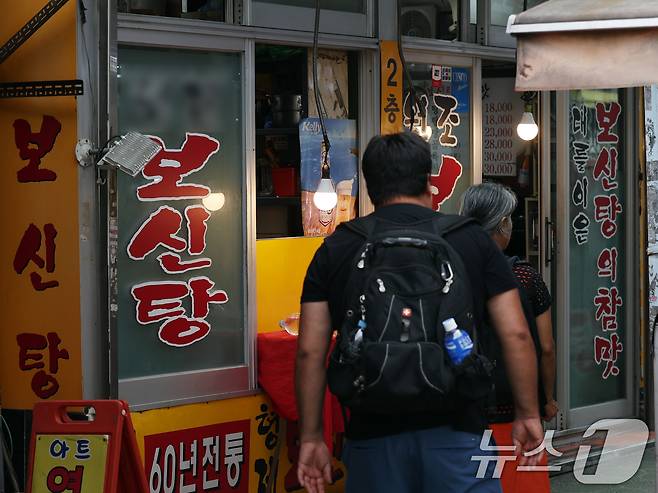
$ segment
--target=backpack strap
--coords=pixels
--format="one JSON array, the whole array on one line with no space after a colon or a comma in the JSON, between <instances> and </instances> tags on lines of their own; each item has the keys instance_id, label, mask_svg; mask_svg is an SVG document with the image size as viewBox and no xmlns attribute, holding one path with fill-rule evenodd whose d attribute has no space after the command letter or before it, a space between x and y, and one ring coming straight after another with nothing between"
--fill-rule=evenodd
<instances>
[{"instance_id":1,"label":"backpack strap","mask_svg":"<svg viewBox=\"0 0 658 493\"><path fill-rule=\"evenodd\" d=\"M457 230L468 224L477 224L477 222L474 218L451 214L450 215L444 214L437 214L437 217L432 220L435 232L441 236L448 234Z\"/></svg>"},{"instance_id":2,"label":"backpack strap","mask_svg":"<svg viewBox=\"0 0 658 493\"><path fill-rule=\"evenodd\" d=\"M430 219L434 227L435 232L441 236L455 231L468 224L478 224L474 218L451 214L441 214L437 213L436 216ZM339 224L338 228L344 228L366 239L370 238L375 230L378 220L374 213L369 215L360 217L350 221ZM417 223L422 225L426 220Z\"/></svg>"},{"instance_id":3,"label":"backpack strap","mask_svg":"<svg viewBox=\"0 0 658 493\"><path fill-rule=\"evenodd\" d=\"M377 218L372 214L368 214L368 215L360 217L350 221L341 223L339 224L338 228L344 228L366 239L371 237L375 229L377 222Z\"/></svg>"}]
</instances>

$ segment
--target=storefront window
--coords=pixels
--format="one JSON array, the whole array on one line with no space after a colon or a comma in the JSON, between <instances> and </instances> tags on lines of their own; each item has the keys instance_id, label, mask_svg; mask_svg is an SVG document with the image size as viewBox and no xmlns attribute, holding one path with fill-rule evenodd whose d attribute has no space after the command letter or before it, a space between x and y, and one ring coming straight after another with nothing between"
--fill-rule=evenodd
<instances>
[{"instance_id":1,"label":"storefront window","mask_svg":"<svg viewBox=\"0 0 658 493\"><path fill-rule=\"evenodd\" d=\"M422 2L411 0L401 0L401 11L400 28L403 35L424 38L451 40L459 40L459 32L460 0L437 0Z\"/></svg>"},{"instance_id":2,"label":"storefront window","mask_svg":"<svg viewBox=\"0 0 658 493\"><path fill-rule=\"evenodd\" d=\"M242 80L242 54L129 47L119 47L118 112L120 132L137 131L156 138L165 148L135 178L123 173L118 174L117 207L118 224L111 234L116 235L115 308L118 343L118 377L124 379L245 365L245 247Z\"/></svg>"},{"instance_id":3,"label":"storefront window","mask_svg":"<svg viewBox=\"0 0 658 493\"><path fill-rule=\"evenodd\" d=\"M339 223L355 217L358 188L357 91L356 67L358 56L355 52L321 49L318 54L318 85L325 111L325 123L331 146L329 154L330 164L329 177L340 200L327 211L316 208L313 198L322 177L320 159L322 152L322 141L312 81L312 49L306 48L265 45L258 45L256 49L256 144L257 238L308 236L324 236L331 233Z\"/></svg>"},{"instance_id":4,"label":"storefront window","mask_svg":"<svg viewBox=\"0 0 658 493\"><path fill-rule=\"evenodd\" d=\"M356 13L365 13L365 0L321 0L320 5L322 10L331 10ZM299 7L315 8L316 0L258 0L264 3L292 6Z\"/></svg>"},{"instance_id":5,"label":"storefront window","mask_svg":"<svg viewBox=\"0 0 658 493\"><path fill-rule=\"evenodd\" d=\"M510 15L517 14L522 12L544 2L545 0L491 0L491 24L495 26L506 26Z\"/></svg>"},{"instance_id":6,"label":"storefront window","mask_svg":"<svg viewBox=\"0 0 658 493\"><path fill-rule=\"evenodd\" d=\"M626 274L626 250L624 244L627 232L626 178L626 169L623 152L623 106L617 90L586 91L571 91L569 102L569 215L570 331L570 402L572 408L596 404L623 398L626 394L625 382L628 369L624 363L627 328L624 321L629 299L625 288Z\"/></svg>"},{"instance_id":7,"label":"storefront window","mask_svg":"<svg viewBox=\"0 0 658 493\"><path fill-rule=\"evenodd\" d=\"M147 15L221 21L225 21L225 0L183 0L179 1L163 0L118 0L117 7L119 12Z\"/></svg>"},{"instance_id":8,"label":"storefront window","mask_svg":"<svg viewBox=\"0 0 658 493\"><path fill-rule=\"evenodd\" d=\"M263 27L312 32L314 28L316 1L312 0L252 0L252 5L251 25ZM320 32L327 33L361 36L375 36L372 20L374 15L374 10L368 10L366 0L321 0L321 11L319 28Z\"/></svg>"},{"instance_id":9,"label":"storefront window","mask_svg":"<svg viewBox=\"0 0 658 493\"><path fill-rule=\"evenodd\" d=\"M470 184L472 172L471 161L471 71L467 68L428 64L409 63L409 70L414 88L415 103L412 104L412 96L405 80L404 114L404 125L408 128L411 122L412 106L414 110L414 120L413 131L422 136L431 146L433 164L431 181L433 186L433 207L443 212L456 213L459 208L459 198Z\"/></svg>"}]
</instances>

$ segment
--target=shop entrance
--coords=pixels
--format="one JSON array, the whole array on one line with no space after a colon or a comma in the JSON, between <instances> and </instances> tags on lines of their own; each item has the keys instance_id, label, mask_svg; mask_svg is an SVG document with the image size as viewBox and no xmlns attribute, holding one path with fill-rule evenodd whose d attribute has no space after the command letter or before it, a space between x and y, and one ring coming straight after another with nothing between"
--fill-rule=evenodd
<instances>
[{"instance_id":1,"label":"shop entrance","mask_svg":"<svg viewBox=\"0 0 658 493\"><path fill-rule=\"evenodd\" d=\"M624 91L574 91L557 95L518 93L514 91L514 64L491 61L482 61L482 180L503 183L517 194L519 204L513 216L514 231L506 254L526 259L541 273L553 297L552 314L557 360L556 398L562 410L550 427L569 429L587 426L598 419L629 417L633 415L637 398L635 376L640 366L635 363L638 349L636 254L632 239L638 237L634 215L636 196L630 192L633 181L633 160L626 142L632 142L630 118L624 116L630 103ZM518 137L516 127L524 111L532 112L539 127L539 136L526 143Z\"/></svg>"},{"instance_id":2,"label":"shop entrance","mask_svg":"<svg viewBox=\"0 0 658 493\"><path fill-rule=\"evenodd\" d=\"M632 417L636 411L639 344L637 258L637 198L634 192L636 172L632 146L632 102L630 93L622 90L582 90L558 93L554 100L555 125L551 132L554 136L556 157L552 164L552 212L556 229L556 255L553 264L554 319L557 332L558 364L558 397L562 410L559 428L575 428L589 425L598 419Z\"/></svg>"},{"instance_id":3,"label":"shop entrance","mask_svg":"<svg viewBox=\"0 0 658 493\"><path fill-rule=\"evenodd\" d=\"M514 191L518 199L518 206L512 217L513 225L513 235L505 254L527 260L541 273L543 269L540 248L542 237L542 229L540 221L541 181L539 161L539 138L525 141L517 134L517 126L526 111L530 112L537 120L538 104L536 93L518 93L514 91L515 74L516 68L513 62L489 61L484 60L482 66L482 180L501 183Z\"/></svg>"}]
</instances>

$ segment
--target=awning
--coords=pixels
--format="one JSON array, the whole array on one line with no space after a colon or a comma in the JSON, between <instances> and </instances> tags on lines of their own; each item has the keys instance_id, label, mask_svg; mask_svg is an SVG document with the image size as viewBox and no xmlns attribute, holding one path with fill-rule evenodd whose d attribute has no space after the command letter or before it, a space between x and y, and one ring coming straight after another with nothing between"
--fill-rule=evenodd
<instances>
[{"instance_id":1,"label":"awning","mask_svg":"<svg viewBox=\"0 0 658 493\"><path fill-rule=\"evenodd\" d=\"M520 14L510 16L506 32L517 37L517 66L516 87L517 91L633 87L658 84L658 0L550 0Z\"/></svg>"}]
</instances>

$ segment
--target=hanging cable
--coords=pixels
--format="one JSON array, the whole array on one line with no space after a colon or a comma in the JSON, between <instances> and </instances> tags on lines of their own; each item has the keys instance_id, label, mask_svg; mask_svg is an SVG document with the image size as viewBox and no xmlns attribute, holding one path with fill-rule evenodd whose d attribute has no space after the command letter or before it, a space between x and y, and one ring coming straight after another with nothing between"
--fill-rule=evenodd
<instances>
[{"instance_id":1,"label":"hanging cable","mask_svg":"<svg viewBox=\"0 0 658 493\"><path fill-rule=\"evenodd\" d=\"M8 449L10 459L13 459L14 447L12 434L8 424L5 419L1 414L0 417L1 422L2 420L2 425L7 431L7 435L6 435L9 439L9 451ZM3 434L1 433L0 433L1 436Z\"/></svg>"},{"instance_id":2,"label":"hanging cable","mask_svg":"<svg viewBox=\"0 0 658 493\"><path fill-rule=\"evenodd\" d=\"M321 153L321 162L322 178L328 178L329 168L328 159L330 144L324 121L325 111L324 103L318 87L317 67L318 53L319 28L320 14L320 0L316 0L315 14L312 63L314 93L315 101L321 128L323 139L324 152Z\"/></svg>"},{"instance_id":3,"label":"hanging cable","mask_svg":"<svg viewBox=\"0 0 658 493\"><path fill-rule=\"evenodd\" d=\"M410 104L410 122L409 131L412 132L415 118L415 109L416 101L415 90L405 59L402 47L402 42L401 23L402 13L401 4L402 0L397 0L397 42L399 55L403 70L403 72L409 88ZM403 114L404 112L404 89L403 91ZM404 125L404 114L403 116L403 127Z\"/></svg>"},{"instance_id":4,"label":"hanging cable","mask_svg":"<svg viewBox=\"0 0 658 493\"><path fill-rule=\"evenodd\" d=\"M323 99L318 86L317 64L318 58L319 23L320 19L320 0L316 0L312 67L313 69L313 80L315 100L323 138L320 155L321 171L321 178L316 191L313 196L313 203L320 211L331 211L337 205L337 197L336 192L330 177L329 151L331 146L326 129L324 119L327 114L325 108Z\"/></svg>"}]
</instances>

